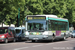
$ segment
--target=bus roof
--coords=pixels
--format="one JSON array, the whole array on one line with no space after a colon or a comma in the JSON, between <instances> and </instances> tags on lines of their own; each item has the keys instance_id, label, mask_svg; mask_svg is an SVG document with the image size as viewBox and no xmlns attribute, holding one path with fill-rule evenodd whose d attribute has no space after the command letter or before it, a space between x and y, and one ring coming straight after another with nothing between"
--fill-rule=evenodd
<instances>
[{"instance_id":1,"label":"bus roof","mask_svg":"<svg viewBox=\"0 0 75 50\"><path fill-rule=\"evenodd\" d=\"M63 21L69 22L68 21L68 19L62 18L60 18L55 15L28 15L25 17L29 16L33 16L31 17L36 16L46 16L46 20L50 19L51 20Z\"/></svg>"},{"instance_id":2,"label":"bus roof","mask_svg":"<svg viewBox=\"0 0 75 50\"><path fill-rule=\"evenodd\" d=\"M50 17L59 18L55 15L26 15L29 16L43 16Z\"/></svg>"}]
</instances>

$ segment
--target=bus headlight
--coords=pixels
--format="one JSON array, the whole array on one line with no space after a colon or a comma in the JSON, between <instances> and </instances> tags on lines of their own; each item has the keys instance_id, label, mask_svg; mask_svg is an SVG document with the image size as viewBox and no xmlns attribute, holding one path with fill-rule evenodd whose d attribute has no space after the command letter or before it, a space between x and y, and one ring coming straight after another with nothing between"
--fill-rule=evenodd
<instances>
[{"instance_id":1,"label":"bus headlight","mask_svg":"<svg viewBox=\"0 0 75 50\"><path fill-rule=\"evenodd\" d=\"M44 32L44 33L41 34L43 35L48 35L48 32Z\"/></svg>"},{"instance_id":2,"label":"bus headlight","mask_svg":"<svg viewBox=\"0 0 75 50\"><path fill-rule=\"evenodd\" d=\"M29 35L29 32L26 32L25 35Z\"/></svg>"}]
</instances>

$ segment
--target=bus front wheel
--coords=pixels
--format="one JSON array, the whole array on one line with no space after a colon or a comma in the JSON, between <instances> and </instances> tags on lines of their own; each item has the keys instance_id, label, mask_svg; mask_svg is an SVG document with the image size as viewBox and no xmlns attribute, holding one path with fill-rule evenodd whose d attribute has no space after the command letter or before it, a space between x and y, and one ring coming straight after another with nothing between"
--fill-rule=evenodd
<instances>
[{"instance_id":1,"label":"bus front wheel","mask_svg":"<svg viewBox=\"0 0 75 50\"><path fill-rule=\"evenodd\" d=\"M63 39L64 40L66 40L66 34Z\"/></svg>"},{"instance_id":2,"label":"bus front wheel","mask_svg":"<svg viewBox=\"0 0 75 50\"><path fill-rule=\"evenodd\" d=\"M55 39L55 36L52 37L52 43Z\"/></svg>"},{"instance_id":3,"label":"bus front wheel","mask_svg":"<svg viewBox=\"0 0 75 50\"><path fill-rule=\"evenodd\" d=\"M32 42L35 42L35 40L32 40Z\"/></svg>"}]
</instances>

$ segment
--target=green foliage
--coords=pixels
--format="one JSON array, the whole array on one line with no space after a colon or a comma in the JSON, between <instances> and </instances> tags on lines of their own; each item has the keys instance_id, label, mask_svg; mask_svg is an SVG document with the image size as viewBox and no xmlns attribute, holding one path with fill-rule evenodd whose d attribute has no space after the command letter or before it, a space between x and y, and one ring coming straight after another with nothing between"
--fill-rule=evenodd
<instances>
[{"instance_id":1,"label":"green foliage","mask_svg":"<svg viewBox=\"0 0 75 50\"><path fill-rule=\"evenodd\" d=\"M71 23L75 21L74 14L75 16L75 1L73 0L45 0L41 3L43 3L43 9L44 7L43 13L46 14L54 14L58 16L59 17L63 18L67 18L69 21Z\"/></svg>"},{"instance_id":2,"label":"green foliage","mask_svg":"<svg viewBox=\"0 0 75 50\"><path fill-rule=\"evenodd\" d=\"M26 5L26 10L27 12L25 14L28 12L29 12L27 15L33 14L31 15L39 14L43 14L43 7L41 1L42 0L28 0L24 3L26 3L25 7Z\"/></svg>"},{"instance_id":3,"label":"green foliage","mask_svg":"<svg viewBox=\"0 0 75 50\"><path fill-rule=\"evenodd\" d=\"M10 24L8 25L13 24L17 25L17 20L18 12L18 8L20 8L20 25L22 25L23 21L24 20L26 15L30 15L43 14L53 14L58 16L59 17L63 18L67 18L71 24L72 23L75 22L75 1L73 0L0 0L0 23L3 22L3 19L5 24Z\"/></svg>"},{"instance_id":4,"label":"green foliage","mask_svg":"<svg viewBox=\"0 0 75 50\"><path fill-rule=\"evenodd\" d=\"M0 1L0 10L3 10L1 11L0 11L0 15L2 18L1 23L3 19L4 21L5 19L4 23L8 25L13 24L17 24L16 20L17 22L18 9L19 7L21 9L20 12L23 11L24 11L25 0L4 0Z\"/></svg>"}]
</instances>

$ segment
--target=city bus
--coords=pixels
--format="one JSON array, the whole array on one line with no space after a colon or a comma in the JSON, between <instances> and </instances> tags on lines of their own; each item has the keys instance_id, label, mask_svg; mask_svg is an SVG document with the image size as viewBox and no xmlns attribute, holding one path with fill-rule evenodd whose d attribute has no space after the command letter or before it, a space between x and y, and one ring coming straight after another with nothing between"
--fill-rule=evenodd
<instances>
[{"instance_id":1,"label":"city bus","mask_svg":"<svg viewBox=\"0 0 75 50\"><path fill-rule=\"evenodd\" d=\"M26 30L25 36L26 40L32 40L30 41L34 42L38 40L50 40L55 41L53 40L58 39L61 40L59 39L65 40L67 40L65 39L69 37L69 24L68 19L60 18L59 18L55 15L27 15L25 19L26 23L25 22Z\"/></svg>"}]
</instances>

